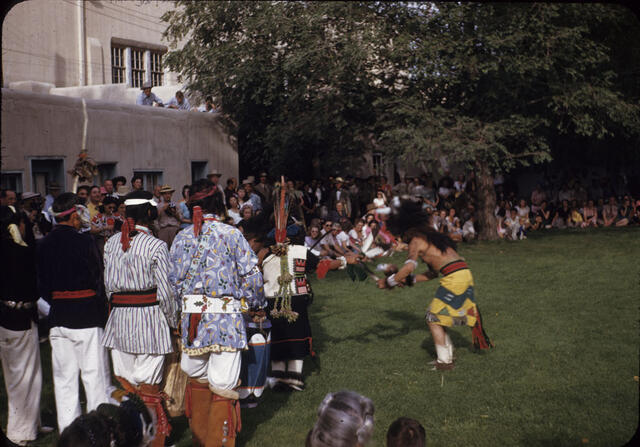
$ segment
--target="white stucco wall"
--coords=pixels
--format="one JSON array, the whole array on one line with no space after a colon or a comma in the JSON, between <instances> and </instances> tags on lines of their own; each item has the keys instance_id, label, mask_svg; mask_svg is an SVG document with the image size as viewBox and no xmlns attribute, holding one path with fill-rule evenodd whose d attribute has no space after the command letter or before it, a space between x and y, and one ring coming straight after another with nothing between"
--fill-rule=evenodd
<instances>
[{"instance_id":1,"label":"white stucco wall","mask_svg":"<svg viewBox=\"0 0 640 447\"><path fill-rule=\"evenodd\" d=\"M155 0L142 2L138 0L28 0L14 6L3 20L2 47L4 88L13 82L29 80L50 83L60 87L111 83L111 38L126 39L154 45L166 45L161 38L166 26L159 18L167 11L174 8L174 2ZM168 84L175 84L175 75L166 72L164 81ZM84 55L79 47L84 40ZM80 27L82 16L84 20L84 31Z\"/></svg>"},{"instance_id":2,"label":"white stucco wall","mask_svg":"<svg viewBox=\"0 0 640 447\"><path fill-rule=\"evenodd\" d=\"M88 119L87 147L90 157L97 162L117 162L115 174L125 176L128 182L135 170L155 170L163 172L163 183L168 183L178 190L184 184L191 184L191 161L207 161L208 172L218 170L223 173L222 182L231 176L238 178L238 158L237 149L221 126L218 115L198 112L188 112L152 107L113 103L87 99L86 104ZM65 171L73 167L81 147L83 123L82 99L61 96L2 89L2 145L1 149L2 171L22 172L24 190L32 190L31 158L63 158ZM65 180L67 191L71 188L73 178L65 172Z\"/></svg>"}]
</instances>

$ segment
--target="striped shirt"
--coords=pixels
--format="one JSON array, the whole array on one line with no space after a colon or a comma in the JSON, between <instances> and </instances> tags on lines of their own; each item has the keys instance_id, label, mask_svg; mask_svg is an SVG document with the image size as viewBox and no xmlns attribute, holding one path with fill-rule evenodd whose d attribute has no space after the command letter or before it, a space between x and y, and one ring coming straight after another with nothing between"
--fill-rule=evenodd
<instances>
[{"instance_id":1,"label":"striped shirt","mask_svg":"<svg viewBox=\"0 0 640 447\"><path fill-rule=\"evenodd\" d=\"M168 280L169 263L168 250L166 243L150 235L146 227L135 226L139 233L132 238L129 249L124 253L120 240L121 233L114 234L105 245L104 263L105 267L104 279L106 292L110 300L113 292L143 291L156 288L159 305L140 307L114 307L111 312L105 330L102 342L105 347L133 354L166 354L172 352L169 326L177 328L177 305L172 288Z\"/></svg>"}]
</instances>

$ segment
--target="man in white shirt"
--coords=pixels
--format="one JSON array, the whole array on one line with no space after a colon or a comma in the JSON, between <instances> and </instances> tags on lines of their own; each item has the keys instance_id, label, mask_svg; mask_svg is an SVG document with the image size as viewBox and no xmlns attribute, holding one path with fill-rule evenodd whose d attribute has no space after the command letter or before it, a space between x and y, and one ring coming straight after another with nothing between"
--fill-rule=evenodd
<instances>
[{"instance_id":1,"label":"man in white shirt","mask_svg":"<svg viewBox=\"0 0 640 447\"><path fill-rule=\"evenodd\" d=\"M136 102L137 105L152 106L156 105L162 107L163 103L161 99L152 93L152 87L150 83L145 83L141 88L142 92L138 96Z\"/></svg>"},{"instance_id":2,"label":"man in white shirt","mask_svg":"<svg viewBox=\"0 0 640 447\"><path fill-rule=\"evenodd\" d=\"M190 111L189 110L192 108L188 100L184 95L183 91L177 91L174 97L169 100L165 106L167 108Z\"/></svg>"}]
</instances>

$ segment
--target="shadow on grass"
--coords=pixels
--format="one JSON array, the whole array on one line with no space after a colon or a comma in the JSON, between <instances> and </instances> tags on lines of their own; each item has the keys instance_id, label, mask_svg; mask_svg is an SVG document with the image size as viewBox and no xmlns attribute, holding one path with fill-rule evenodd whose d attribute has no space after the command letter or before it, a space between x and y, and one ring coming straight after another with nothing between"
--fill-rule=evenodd
<instances>
[{"instance_id":1,"label":"shadow on grass","mask_svg":"<svg viewBox=\"0 0 640 447\"><path fill-rule=\"evenodd\" d=\"M359 331L343 337L338 337L323 333L322 326L314 326L314 350L318 353L324 352L326 344L330 344L350 341L365 344L382 340L386 340L405 335L413 331L427 329L422 317L411 312L391 310L387 310L382 313L383 317L380 318L383 322L376 323Z\"/></svg>"},{"instance_id":2,"label":"shadow on grass","mask_svg":"<svg viewBox=\"0 0 640 447\"><path fill-rule=\"evenodd\" d=\"M267 387L261 397L257 407L252 409L242 409L242 430L237 439L237 446L241 447L247 445L253 438L258 427L268 422L281 408L286 407L287 403L291 396L296 391L288 392L279 392L273 391ZM310 322L313 340L311 348L315 356L304 358L303 375L306 379L313 374L321 371L321 353L325 352L326 343L331 340L325 330L321 323L321 319L314 315L310 305Z\"/></svg>"},{"instance_id":3,"label":"shadow on grass","mask_svg":"<svg viewBox=\"0 0 640 447\"><path fill-rule=\"evenodd\" d=\"M269 389L266 389L257 407L252 409L242 409L242 430L238 436L237 443L239 447L247 445L252 439L257 428L261 425L269 421L281 408L286 406L291 393L287 392L275 392ZM308 364L306 360L305 366ZM309 374L305 371L305 375Z\"/></svg>"}]
</instances>

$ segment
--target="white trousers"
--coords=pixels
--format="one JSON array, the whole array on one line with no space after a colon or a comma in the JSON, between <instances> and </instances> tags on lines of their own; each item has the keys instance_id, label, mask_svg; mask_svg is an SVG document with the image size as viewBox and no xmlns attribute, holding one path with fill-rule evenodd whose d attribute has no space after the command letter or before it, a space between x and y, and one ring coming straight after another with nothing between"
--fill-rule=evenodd
<instances>
[{"instance_id":1,"label":"white trousers","mask_svg":"<svg viewBox=\"0 0 640 447\"><path fill-rule=\"evenodd\" d=\"M159 354L135 354L123 352L112 348L111 355L115 375L123 378L136 387L141 384L159 384L162 380L165 355Z\"/></svg>"},{"instance_id":2,"label":"white trousers","mask_svg":"<svg viewBox=\"0 0 640 447\"><path fill-rule=\"evenodd\" d=\"M51 346L53 378L58 425L60 433L78 417L81 413L78 378L81 378L87 400L87 412L94 410L100 404L109 402L110 379L107 375L108 367L108 357L105 349L101 343L103 328L70 329L58 326L51 328L49 336Z\"/></svg>"},{"instance_id":3,"label":"white trousers","mask_svg":"<svg viewBox=\"0 0 640 447\"><path fill-rule=\"evenodd\" d=\"M42 376L37 326L32 322L30 329L25 331L13 331L0 327L0 357L8 400L8 419L6 436L14 443L20 443L36 439L40 422L40 406L42 382Z\"/></svg>"},{"instance_id":4,"label":"white trousers","mask_svg":"<svg viewBox=\"0 0 640 447\"><path fill-rule=\"evenodd\" d=\"M229 352L210 353L196 356L192 356L182 353L181 360L181 368L189 377L197 379L208 379L209 384L213 387L225 390L231 390L236 388L241 369L241 351Z\"/></svg>"}]
</instances>

